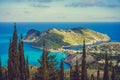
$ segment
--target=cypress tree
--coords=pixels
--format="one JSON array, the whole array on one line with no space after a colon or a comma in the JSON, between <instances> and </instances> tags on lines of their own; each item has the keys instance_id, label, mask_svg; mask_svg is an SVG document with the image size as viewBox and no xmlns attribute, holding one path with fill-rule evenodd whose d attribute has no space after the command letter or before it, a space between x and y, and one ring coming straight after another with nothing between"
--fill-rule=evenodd
<instances>
[{"instance_id":1,"label":"cypress tree","mask_svg":"<svg viewBox=\"0 0 120 80\"><path fill-rule=\"evenodd\" d=\"M8 53L8 79L11 80L12 80L12 77L13 73L10 74L10 73L12 69L13 65L11 57L12 57L12 52L11 47L12 43L10 39L10 43Z\"/></svg>"},{"instance_id":2,"label":"cypress tree","mask_svg":"<svg viewBox=\"0 0 120 80\"><path fill-rule=\"evenodd\" d=\"M82 64L81 71L82 69L81 76L81 80L87 80L87 75L86 62L86 54L85 43L85 39L83 42L83 49L82 58L82 62L81 66Z\"/></svg>"},{"instance_id":3,"label":"cypress tree","mask_svg":"<svg viewBox=\"0 0 120 80\"><path fill-rule=\"evenodd\" d=\"M49 55L50 52L47 50L46 45L44 40L43 43L43 55L42 53L41 59L38 60L38 61L41 65L38 69L36 74L35 77L36 80L55 80L59 77L58 74L58 70L56 69L57 61L55 60L55 56L53 55Z\"/></svg>"},{"instance_id":4,"label":"cypress tree","mask_svg":"<svg viewBox=\"0 0 120 80\"><path fill-rule=\"evenodd\" d=\"M78 60L76 60L75 70L72 70L72 66L70 69L70 80L80 80L79 71L79 69Z\"/></svg>"},{"instance_id":5,"label":"cypress tree","mask_svg":"<svg viewBox=\"0 0 120 80\"><path fill-rule=\"evenodd\" d=\"M59 70L56 69L56 65L58 64L56 60L55 61L56 56L52 55L48 55L50 56L47 55L47 65L49 74L49 80L55 80L60 77L58 76Z\"/></svg>"},{"instance_id":6,"label":"cypress tree","mask_svg":"<svg viewBox=\"0 0 120 80\"><path fill-rule=\"evenodd\" d=\"M91 79L89 80L95 80L94 77L93 73L92 75L91 73Z\"/></svg>"},{"instance_id":7,"label":"cypress tree","mask_svg":"<svg viewBox=\"0 0 120 80\"><path fill-rule=\"evenodd\" d=\"M75 70L74 75L74 80L79 80L79 67L78 60L76 60Z\"/></svg>"},{"instance_id":8,"label":"cypress tree","mask_svg":"<svg viewBox=\"0 0 120 80\"><path fill-rule=\"evenodd\" d=\"M104 71L103 80L109 80L108 67L108 53L106 51L105 58L105 64Z\"/></svg>"},{"instance_id":9,"label":"cypress tree","mask_svg":"<svg viewBox=\"0 0 120 80\"><path fill-rule=\"evenodd\" d=\"M100 71L98 66L97 75L97 80L100 80Z\"/></svg>"},{"instance_id":10,"label":"cypress tree","mask_svg":"<svg viewBox=\"0 0 120 80\"><path fill-rule=\"evenodd\" d=\"M14 24L14 31L12 39L12 42L9 47L9 48L8 54L9 53L8 57L9 55L8 60L8 79L11 80L20 80L20 75L19 64L19 60L18 47L17 43L18 37L17 35L16 24Z\"/></svg>"},{"instance_id":11,"label":"cypress tree","mask_svg":"<svg viewBox=\"0 0 120 80\"><path fill-rule=\"evenodd\" d=\"M28 60L28 55L25 62L25 74L26 80L29 80L30 76L29 73L30 75L29 71L29 67Z\"/></svg>"},{"instance_id":12,"label":"cypress tree","mask_svg":"<svg viewBox=\"0 0 120 80\"><path fill-rule=\"evenodd\" d=\"M6 70L5 69L4 76L3 80L9 80L8 77L8 71Z\"/></svg>"},{"instance_id":13,"label":"cypress tree","mask_svg":"<svg viewBox=\"0 0 120 80\"><path fill-rule=\"evenodd\" d=\"M26 74L25 64L24 51L24 47L23 49L24 45L22 39L22 33L21 35L21 39L19 43L19 49L18 47L19 53L19 59L20 67L19 65L20 73L20 80L26 80L25 72Z\"/></svg>"},{"instance_id":14,"label":"cypress tree","mask_svg":"<svg viewBox=\"0 0 120 80\"><path fill-rule=\"evenodd\" d=\"M48 80L48 74L47 61L47 56L48 52L46 48L45 42L43 42L43 66L42 64L43 72L43 80Z\"/></svg>"},{"instance_id":15,"label":"cypress tree","mask_svg":"<svg viewBox=\"0 0 120 80\"><path fill-rule=\"evenodd\" d=\"M97 68L98 66L97 73L97 80L100 80L100 72L98 60L101 58L99 56L97 59Z\"/></svg>"},{"instance_id":16,"label":"cypress tree","mask_svg":"<svg viewBox=\"0 0 120 80\"><path fill-rule=\"evenodd\" d=\"M60 69L60 80L64 80L64 64L63 60L61 60Z\"/></svg>"},{"instance_id":17,"label":"cypress tree","mask_svg":"<svg viewBox=\"0 0 120 80\"><path fill-rule=\"evenodd\" d=\"M113 67L112 69L111 80L115 80L115 68Z\"/></svg>"},{"instance_id":18,"label":"cypress tree","mask_svg":"<svg viewBox=\"0 0 120 80\"><path fill-rule=\"evenodd\" d=\"M41 64L41 66L38 70L38 73L36 75L36 80L48 80L49 79L49 75L48 72L49 74L48 69L47 64L48 66L47 57L48 53L49 53L46 48L45 42L43 40L43 53L41 59L37 61Z\"/></svg>"},{"instance_id":19,"label":"cypress tree","mask_svg":"<svg viewBox=\"0 0 120 80\"><path fill-rule=\"evenodd\" d=\"M0 55L0 80L3 80L3 76L2 69L1 57Z\"/></svg>"},{"instance_id":20,"label":"cypress tree","mask_svg":"<svg viewBox=\"0 0 120 80\"><path fill-rule=\"evenodd\" d=\"M70 80L73 80L73 71L71 66L70 69Z\"/></svg>"}]
</instances>

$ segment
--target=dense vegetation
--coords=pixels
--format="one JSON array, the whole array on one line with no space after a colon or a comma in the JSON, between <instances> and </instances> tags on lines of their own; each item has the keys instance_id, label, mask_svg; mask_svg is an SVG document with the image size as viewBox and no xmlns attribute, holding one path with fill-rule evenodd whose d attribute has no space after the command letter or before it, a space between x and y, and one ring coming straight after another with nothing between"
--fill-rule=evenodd
<instances>
[{"instance_id":1,"label":"dense vegetation","mask_svg":"<svg viewBox=\"0 0 120 80\"><path fill-rule=\"evenodd\" d=\"M21 39L19 43L17 42L18 40L16 26L15 24L13 36L12 40L10 40L9 53L8 66L6 67L2 67L1 61L1 57L0 60L0 80L119 80L120 78L120 67L119 65L120 61L119 59L116 65L113 65L109 63L108 54L106 51L105 56L105 63L103 64L102 65L97 62L98 63L92 64L90 65L86 64L86 53L85 40L83 40L82 60L82 61L81 65L78 64L78 60L76 60L76 64L75 66L71 66L71 68L67 70L64 70L64 64L63 60L61 60L60 69L57 69L56 67L57 61L55 60L55 56L49 56L49 52L46 47L47 45L45 40L44 39L42 43L43 45L43 52L42 57L37 61L39 62L41 66L35 68L37 69L35 71L33 67L32 68L28 66L28 56L26 60L25 61L24 55L24 51L22 39L22 35L21 34ZM94 73L93 71L92 73L93 69L97 70ZM95 66L96 65L98 66ZM102 67L104 68L101 68Z\"/></svg>"},{"instance_id":2,"label":"dense vegetation","mask_svg":"<svg viewBox=\"0 0 120 80\"><path fill-rule=\"evenodd\" d=\"M89 52L102 53L103 52L107 50L107 51L113 55L119 54L120 52L120 43L118 42L110 42L108 43L104 43L94 46L91 47L86 50Z\"/></svg>"},{"instance_id":3,"label":"dense vegetation","mask_svg":"<svg viewBox=\"0 0 120 80\"><path fill-rule=\"evenodd\" d=\"M8 59L8 79L11 80L28 80L29 76L27 75L29 75L29 71L26 70L30 70L26 68L28 68L28 65L25 65L29 63L25 62L24 53L23 43L22 39L22 35L21 34L21 39L19 43L16 41L18 41L18 37L16 28L16 24L15 23L13 37L11 41L10 39L10 44L8 54L9 58Z\"/></svg>"},{"instance_id":4,"label":"dense vegetation","mask_svg":"<svg viewBox=\"0 0 120 80\"><path fill-rule=\"evenodd\" d=\"M34 46L39 47L43 46L42 45L42 43L41 43L43 39L46 40L47 43L45 44L49 45L46 47L51 48L56 48L54 49L58 48L62 48L62 46L78 45L82 45L82 42L84 38L86 39L86 43L92 44L98 41L99 42L104 41L108 41L111 39L105 34L104 34L97 32L84 28L78 27L80 28L75 28L67 30L59 30L54 28L52 29L47 30L47 31L37 33L39 32L36 30L32 30L28 31L27 35L24 41L31 41L35 42Z\"/></svg>"},{"instance_id":5,"label":"dense vegetation","mask_svg":"<svg viewBox=\"0 0 120 80\"><path fill-rule=\"evenodd\" d=\"M109 61L110 59L114 64L115 61L120 60L120 43L118 42L110 42L108 43L104 43L90 47L87 48L87 51L88 55L94 56L96 58L100 57L101 59L98 60L101 61L103 60L105 55L105 51L107 51L109 57Z\"/></svg>"}]
</instances>

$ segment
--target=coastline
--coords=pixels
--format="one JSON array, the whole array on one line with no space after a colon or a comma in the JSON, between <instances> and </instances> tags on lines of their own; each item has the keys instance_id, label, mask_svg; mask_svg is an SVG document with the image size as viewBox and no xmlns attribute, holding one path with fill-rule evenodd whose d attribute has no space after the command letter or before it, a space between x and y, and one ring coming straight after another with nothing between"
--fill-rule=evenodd
<instances>
[{"instance_id":1,"label":"coastline","mask_svg":"<svg viewBox=\"0 0 120 80\"><path fill-rule=\"evenodd\" d=\"M82 49L82 45L72 45L68 46L63 46L62 48L56 49L48 49L48 51L53 52L61 52L69 55L70 54L74 54L79 52L83 52L81 51ZM88 43L87 42L86 46L89 47L95 46L100 44L112 42L109 40L107 41L97 41L97 42L92 44ZM37 48L35 49L43 50L43 48L42 47L32 46L32 48ZM68 49L73 47L80 47L80 48L76 50L74 49ZM34 43L32 42L27 42L29 41L25 42L26 43Z\"/></svg>"}]
</instances>

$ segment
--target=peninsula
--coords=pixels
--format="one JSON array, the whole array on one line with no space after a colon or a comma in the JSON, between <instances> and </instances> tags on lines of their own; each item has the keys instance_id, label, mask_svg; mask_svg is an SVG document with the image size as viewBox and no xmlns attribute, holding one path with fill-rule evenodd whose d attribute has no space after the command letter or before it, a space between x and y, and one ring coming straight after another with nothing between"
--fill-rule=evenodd
<instances>
[{"instance_id":1,"label":"peninsula","mask_svg":"<svg viewBox=\"0 0 120 80\"><path fill-rule=\"evenodd\" d=\"M110 37L106 34L105 34L98 32L82 27L77 27L79 28L74 28L66 30L60 29L54 29L56 28L49 29L45 31L41 32L37 30L33 29L32 29L28 31L26 36L23 41L26 42L31 42L35 43L33 45L33 47L37 48L41 48L42 46L42 41L45 40L46 42L47 48L50 49L57 50L62 48L65 47L69 46L82 45L83 38L84 39L86 40L86 44L93 44L97 42L104 42L108 41L106 42L110 41Z\"/></svg>"}]
</instances>

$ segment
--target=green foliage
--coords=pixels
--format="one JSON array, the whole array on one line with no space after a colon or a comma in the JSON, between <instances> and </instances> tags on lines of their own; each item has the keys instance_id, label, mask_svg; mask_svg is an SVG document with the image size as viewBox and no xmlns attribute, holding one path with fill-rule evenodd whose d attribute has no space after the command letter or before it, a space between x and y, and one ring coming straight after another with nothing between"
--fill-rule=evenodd
<instances>
[{"instance_id":1,"label":"green foliage","mask_svg":"<svg viewBox=\"0 0 120 80\"><path fill-rule=\"evenodd\" d=\"M55 59L55 56L51 55L49 55L49 51L47 51L45 44L44 42L43 45L43 53L41 57L38 61L41 65L38 70L36 74L36 76L35 80L49 80L47 79L51 80L55 80L57 76L57 75L56 71L57 73L56 67L57 63Z\"/></svg>"},{"instance_id":2,"label":"green foliage","mask_svg":"<svg viewBox=\"0 0 120 80\"><path fill-rule=\"evenodd\" d=\"M111 80L115 80L115 68L113 66L112 69Z\"/></svg>"},{"instance_id":3,"label":"green foliage","mask_svg":"<svg viewBox=\"0 0 120 80\"><path fill-rule=\"evenodd\" d=\"M95 46L93 46L87 49L88 52L91 52L98 53L98 54L106 51L107 49L108 53L109 54L114 55L119 54L120 50L120 43L118 42L111 42L107 43L103 43Z\"/></svg>"},{"instance_id":4,"label":"green foliage","mask_svg":"<svg viewBox=\"0 0 120 80\"><path fill-rule=\"evenodd\" d=\"M55 33L51 33L49 34L48 34L40 39L40 41L39 41L34 45L37 46L42 46L42 41L45 40L46 42L47 48L50 48L48 49L52 48L56 49L59 48L64 45L64 46L69 44L67 42L66 44L63 40L63 37L60 35Z\"/></svg>"},{"instance_id":5,"label":"green foliage","mask_svg":"<svg viewBox=\"0 0 120 80\"><path fill-rule=\"evenodd\" d=\"M24 50L24 47L22 39L22 35L21 34L21 39L18 45L18 41L17 43L18 39L16 27L16 23L14 26L14 31L12 41L12 43L10 39L10 44L8 54L9 55L8 58L8 80L26 80L29 78L27 77L26 76L26 66L25 68L26 64L25 66Z\"/></svg>"},{"instance_id":6,"label":"green foliage","mask_svg":"<svg viewBox=\"0 0 120 80\"><path fill-rule=\"evenodd\" d=\"M50 46L47 48L60 48L64 46L77 45L82 45L82 42L84 38L86 39L86 43L88 43L92 44L96 41L108 41L109 39L109 37L107 35L93 31L88 29L82 28L78 28L78 30L72 30L74 29L69 30L65 30L51 29L48 31L44 31L46 32L41 33L41 35L39 39L38 41L37 39L37 43L36 41L34 46L41 47L42 45L42 41L43 39L46 40L48 46Z\"/></svg>"},{"instance_id":7,"label":"green foliage","mask_svg":"<svg viewBox=\"0 0 120 80\"><path fill-rule=\"evenodd\" d=\"M83 42L83 49L82 60L82 64L81 71L82 69L81 76L81 80L87 80L87 73L86 60L86 52L85 43L85 39Z\"/></svg>"},{"instance_id":8,"label":"green foliage","mask_svg":"<svg viewBox=\"0 0 120 80\"><path fill-rule=\"evenodd\" d=\"M100 80L100 70L98 65L97 76L97 80Z\"/></svg>"},{"instance_id":9,"label":"green foliage","mask_svg":"<svg viewBox=\"0 0 120 80\"><path fill-rule=\"evenodd\" d=\"M18 46L17 39L18 39L16 27L16 25L15 23L14 29L13 38L12 39L12 43L10 45L8 53L9 53L8 62L8 79L11 80L20 80L20 71L19 67L20 67L19 59Z\"/></svg>"},{"instance_id":10,"label":"green foliage","mask_svg":"<svg viewBox=\"0 0 120 80\"><path fill-rule=\"evenodd\" d=\"M60 69L60 80L64 80L64 64L63 60L61 60Z\"/></svg>"},{"instance_id":11,"label":"green foliage","mask_svg":"<svg viewBox=\"0 0 120 80\"><path fill-rule=\"evenodd\" d=\"M54 29L51 34L51 32L50 30L49 34L45 36L40 40L44 41L43 40L47 41L43 43L43 53L42 57L38 60L41 65L38 69L36 75L35 73L35 78L32 80L57 80L59 78L60 80L64 80L65 78L64 71L64 63L65 62L61 61L60 71L59 72L56 68L57 62L55 58L57 57L53 55L49 55L50 52L46 49L52 47L57 48L63 45L65 46L66 45L70 44L69 42L65 42L66 39L65 38L66 34L65 36L59 34L64 34L65 32L64 30L60 32ZM25 62L24 56L24 52L23 43L21 40L18 45L17 39L17 35L16 26L15 24L14 31L12 41L12 42L10 41L9 51L8 68L8 73L7 75L7 70L4 71L4 79L7 80L29 80L29 74L30 74L29 70L28 61L28 57ZM71 67L70 70L70 80L79 80L81 77L81 80L88 80L87 68L86 59L86 54L85 39L83 42L82 63L81 68L81 76L80 73L80 66L79 68L78 60L76 60L76 65L74 71ZM96 60L99 56L101 58L105 56L105 67L103 66L104 64L101 66L101 64L99 69L98 67L97 75L97 80L101 80L99 79L100 75L100 68L102 71L101 67L104 67L104 73L103 80L109 80L109 73L108 73L110 69L109 68L110 65L108 61L108 54L104 54L102 53L98 55L96 54L98 53L91 54L96 57ZM3 74L1 63L1 58L0 61L0 80L2 80L2 72ZM114 80L115 76L115 70L113 67L112 72L111 79ZM82 35L90 35L93 33L89 34L87 32L83 32L87 29L84 29L85 30L80 32ZM105 46L101 46L102 50L104 49L102 48L109 49L108 45L103 45ZM75 34L75 31L68 31L69 33L73 33L70 35L74 35L79 32L76 32ZM93 66L89 66L90 68L88 69L97 69L94 64ZM91 80L93 80L95 79L94 75L91 75ZM92 37L86 36L89 37L90 39L94 39ZM99 49L95 47L94 49L96 50ZM72 40L67 40L70 41L72 44ZM50 47L46 47L46 45L47 43L47 46L51 46ZM116 47L114 46L110 44L110 46ZM22 41L22 37L21 35L21 39ZM120 69L119 67L116 68ZM69 36L68 39L70 36L69 34ZM114 49L117 50L119 49ZM54 39L53 37L54 35ZM118 44L117 46L119 46ZM98 34L97 35L98 37ZM55 37L56 36L58 37ZM41 42L40 43L41 45ZM58 44L59 43L61 44ZM119 63L119 60L118 61Z\"/></svg>"},{"instance_id":12,"label":"green foliage","mask_svg":"<svg viewBox=\"0 0 120 80\"><path fill-rule=\"evenodd\" d=\"M25 61L25 76L26 80L29 80L30 76L29 68L28 57L28 55Z\"/></svg>"},{"instance_id":13,"label":"green foliage","mask_svg":"<svg viewBox=\"0 0 120 80\"><path fill-rule=\"evenodd\" d=\"M20 80L27 80L26 73L25 75L26 71L26 68L24 54L24 47L23 49L24 45L22 39L22 33L21 35L21 39L18 46L19 54L19 63L20 67L19 65L20 75Z\"/></svg>"},{"instance_id":14,"label":"green foliage","mask_svg":"<svg viewBox=\"0 0 120 80\"><path fill-rule=\"evenodd\" d=\"M92 73L91 76L90 80L95 80L94 75Z\"/></svg>"},{"instance_id":15,"label":"green foliage","mask_svg":"<svg viewBox=\"0 0 120 80\"><path fill-rule=\"evenodd\" d=\"M105 58L105 62L104 73L103 80L109 80L108 67L108 53L106 52Z\"/></svg>"},{"instance_id":16,"label":"green foliage","mask_svg":"<svg viewBox=\"0 0 120 80\"><path fill-rule=\"evenodd\" d=\"M76 60L75 70L72 72L72 80L80 80L80 72L79 67L78 60Z\"/></svg>"}]
</instances>

